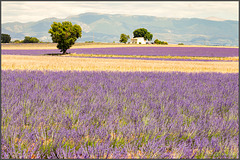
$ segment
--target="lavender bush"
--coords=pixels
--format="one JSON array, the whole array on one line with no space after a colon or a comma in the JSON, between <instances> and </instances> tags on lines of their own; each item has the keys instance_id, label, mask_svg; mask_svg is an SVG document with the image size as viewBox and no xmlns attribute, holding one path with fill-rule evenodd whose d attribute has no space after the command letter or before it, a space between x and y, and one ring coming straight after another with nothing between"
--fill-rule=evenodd
<instances>
[{"instance_id":1,"label":"lavender bush","mask_svg":"<svg viewBox=\"0 0 240 160\"><path fill-rule=\"evenodd\" d=\"M87 158L201 158L238 158L239 133L238 100L238 74L203 73L151 72L86 72L16 71L2 71L1 82L2 86L1 91L2 98L1 145L2 149L1 158L26 158L46 159Z\"/></svg>"},{"instance_id":2,"label":"lavender bush","mask_svg":"<svg viewBox=\"0 0 240 160\"><path fill-rule=\"evenodd\" d=\"M239 48L221 48L201 47L118 47L114 48L89 48L73 49L69 49L68 52L80 54L102 54L123 55L139 55L158 56L169 56L167 55L174 56L196 56L217 57L237 57L239 54ZM42 50L2 50L2 54L21 55L40 55L56 53L60 53L60 51L56 49L44 49Z\"/></svg>"}]
</instances>

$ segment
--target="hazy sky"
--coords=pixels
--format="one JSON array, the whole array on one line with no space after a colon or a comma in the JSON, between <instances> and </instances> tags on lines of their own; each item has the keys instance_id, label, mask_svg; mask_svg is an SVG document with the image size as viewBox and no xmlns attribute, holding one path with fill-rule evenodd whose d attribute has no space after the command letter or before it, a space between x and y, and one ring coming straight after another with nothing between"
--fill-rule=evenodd
<instances>
[{"instance_id":1,"label":"hazy sky","mask_svg":"<svg viewBox=\"0 0 240 160\"><path fill-rule=\"evenodd\" d=\"M11 22L16 22L14 21L22 22L37 21L46 18L52 17L61 18L65 18L69 16L76 15L87 12L92 12L114 14L142 15L146 15L162 17L183 18L200 18L215 17L223 19L232 20L238 20L239 7L238 1L214 1L190 2L184 1L180 2L160 1L141 2L143 1L135 2L128 2L120 1L116 2L112 1L113 2L104 1L106 2L92 1L74 1L70 2L52 1L33 2L19 1L1 1L2 5L1 11L2 23Z\"/></svg>"}]
</instances>

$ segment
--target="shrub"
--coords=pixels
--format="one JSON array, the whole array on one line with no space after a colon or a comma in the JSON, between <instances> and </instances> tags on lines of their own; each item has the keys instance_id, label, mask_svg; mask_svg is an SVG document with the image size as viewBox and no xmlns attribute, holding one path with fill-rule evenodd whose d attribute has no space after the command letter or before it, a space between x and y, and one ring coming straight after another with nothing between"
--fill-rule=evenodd
<instances>
[{"instance_id":1,"label":"shrub","mask_svg":"<svg viewBox=\"0 0 240 160\"><path fill-rule=\"evenodd\" d=\"M13 41L13 43L21 43L21 41L20 40L17 40Z\"/></svg>"},{"instance_id":2,"label":"shrub","mask_svg":"<svg viewBox=\"0 0 240 160\"><path fill-rule=\"evenodd\" d=\"M32 37L26 36L25 37L23 41L19 41L22 43L39 43L39 41L36 37Z\"/></svg>"},{"instance_id":3,"label":"shrub","mask_svg":"<svg viewBox=\"0 0 240 160\"><path fill-rule=\"evenodd\" d=\"M157 39L153 42L156 44L168 45L168 43L164 41L161 41Z\"/></svg>"},{"instance_id":4,"label":"shrub","mask_svg":"<svg viewBox=\"0 0 240 160\"><path fill-rule=\"evenodd\" d=\"M164 45L168 45L168 43L164 41L163 43Z\"/></svg>"}]
</instances>

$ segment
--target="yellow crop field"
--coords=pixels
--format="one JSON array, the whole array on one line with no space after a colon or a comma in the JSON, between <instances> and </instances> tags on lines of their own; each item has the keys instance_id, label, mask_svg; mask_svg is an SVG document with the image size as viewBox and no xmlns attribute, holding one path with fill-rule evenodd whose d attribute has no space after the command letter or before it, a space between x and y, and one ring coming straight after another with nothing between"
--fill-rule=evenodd
<instances>
[{"instance_id":1,"label":"yellow crop field","mask_svg":"<svg viewBox=\"0 0 240 160\"><path fill-rule=\"evenodd\" d=\"M136 55L119 55L103 54L82 54L70 53L72 54L64 55L65 56L83 57L108 57L125 58L152 58L150 59L154 58L169 59L181 59L198 60L217 60L234 61L239 61L239 57L199 57L195 56L197 57L189 56L152 56Z\"/></svg>"},{"instance_id":2,"label":"yellow crop field","mask_svg":"<svg viewBox=\"0 0 240 160\"><path fill-rule=\"evenodd\" d=\"M2 55L2 70L42 70L65 71L69 70L80 71L123 71L121 72L130 71L155 71L168 72L172 71L185 72L209 72L232 73L239 73L239 62L224 62L214 61L216 62L208 61L173 61L151 60L147 60L125 59L115 59L93 58L84 58L70 57L48 56L33 56L11 55Z\"/></svg>"}]
</instances>

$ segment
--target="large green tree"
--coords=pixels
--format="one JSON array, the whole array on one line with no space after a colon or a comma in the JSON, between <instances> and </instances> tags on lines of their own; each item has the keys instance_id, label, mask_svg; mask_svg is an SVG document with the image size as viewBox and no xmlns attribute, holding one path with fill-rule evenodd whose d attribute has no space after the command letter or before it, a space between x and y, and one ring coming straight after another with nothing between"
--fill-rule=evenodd
<instances>
[{"instance_id":1,"label":"large green tree","mask_svg":"<svg viewBox=\"0 0 240 160\"><path fill-rule=\"evenodd\" d=\"M10 35L6 34L1 34L1 43L8 43L12 40L11 39Z\"/></svg>"},{"instance_id":2,"label":"large green tree","mask_svg":"<svg viewBox=\"0 0 240 160\"><path fill-rule=\"evenodd\" d=\"M134 29L133 36L134 34L134 38L139 37L144 37L145 40L147 40L151 41L153 37L153 36L150 32L149 33L147 29L143 28L140 28L135 30Z\"/></svg>"},{"instance_id":3,"label":"large green tree","mask_svg":"<svg viewBox=\"0 0 240 160\"><path fill-rule=\"evenodd\" d=\"M80 36L81 39L82 34L82 30L80 26L76 24L74 25L72 25L72 23L68 21L66 21L61 23L53 22L53 23L51 26L51 27L48 32L49 33L51 34L52 40L54 43L58 43L56 47L62 50L60 51L64 53L62 54L66 54L67 49L69 49L75 42Z\"/></svg>"},{"instance_id":4,"label":"large green tree","mask_svg":"<svg viewBox=\"0 0 240 160\"><path fill-rule=\"evenodd\" d=\"M126 43L130 37L130 36L125 34L121 34L120 36L120 40L119 41L123 43Z\"/></svg>"}]
</instances>

